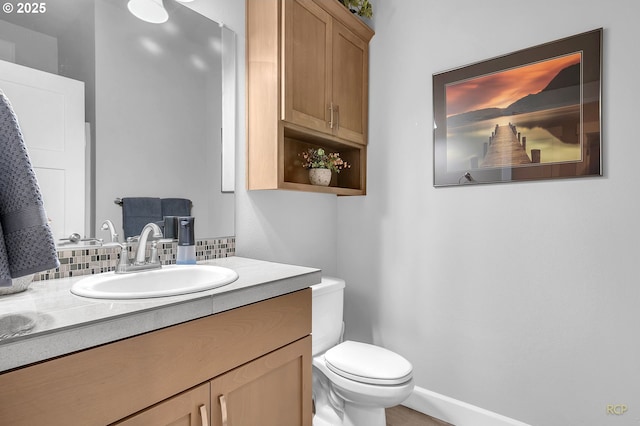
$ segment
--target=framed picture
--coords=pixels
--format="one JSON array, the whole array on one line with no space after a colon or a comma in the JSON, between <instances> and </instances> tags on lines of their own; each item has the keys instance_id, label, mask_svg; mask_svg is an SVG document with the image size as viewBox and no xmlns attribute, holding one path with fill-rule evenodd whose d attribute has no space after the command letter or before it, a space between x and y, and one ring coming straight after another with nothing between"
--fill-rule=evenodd
<instances>
[{"instance_id":1,"label":"framed picture","mask_svg":"<svg viewBox=\"0 0 640 426\"><path fill-rule=\"evenodd\" d=\"M433 75L434 127L434 186L446 186L479 183L507 182L602 175L601 98L602 28L441 73Z\"/></svg>"}]
</instances>

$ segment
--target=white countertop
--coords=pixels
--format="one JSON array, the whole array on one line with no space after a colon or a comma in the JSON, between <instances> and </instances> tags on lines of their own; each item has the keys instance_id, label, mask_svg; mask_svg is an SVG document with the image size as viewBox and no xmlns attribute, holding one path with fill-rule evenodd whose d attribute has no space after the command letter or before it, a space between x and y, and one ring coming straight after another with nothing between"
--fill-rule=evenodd
<instances>
[{"instance_id":1,"label":"white countertop","mask_svg":"<svg viewBox=\"0 0 640 426\"><path fill-rule=\"evenodd\" d=\"M34 282L27 291L11 295L0 296L0 317L13 313L24 313L37 317L36 326L26 335L0 340L0 372L151 331L249 304L302 289L320 282L321 273L320 269L262 261L239 257L228 257L200 263L222 266L235 270L240 277L231 284L212 290L178 296L133 300L111 300L86 298L73 295L70 291L71 285L84 277L78 277Z\"/></svg>"}]
</instances>

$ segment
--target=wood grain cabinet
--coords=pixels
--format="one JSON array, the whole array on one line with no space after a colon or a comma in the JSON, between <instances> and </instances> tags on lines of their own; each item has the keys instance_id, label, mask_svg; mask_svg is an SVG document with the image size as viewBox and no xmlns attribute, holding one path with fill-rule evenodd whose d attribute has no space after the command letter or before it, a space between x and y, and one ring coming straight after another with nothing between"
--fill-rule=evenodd
<instances>
[{"instance_id":1,"label":"wood grain cabinet","mask_svg":"<svg viewBox=\"0 0 640 426\"><path fill-rule=\"evenodd\" d=\"M284 70L284 121L296 124L350 141L366 145L366 139L368 92L368 40L357 35L312 0L284 1L284 18L285 26L284 49L285 53Z\"/></svg>"},{"instance_id":2,"label":"wood grain cabinet","mask_svg":"<svg viewBox=\"0 0 640 426\"><path fill-rule=\"evenodd\" d=\"M219 426L236 425L254 426L310 425L309 419L311 400L305 392L301 392L311 374L311 361L306 354L310 336L239 367L208 382L155 405L120 422L116 422L113 426Z\"/></svg>"},{"instance_id":3,"label":"wood grain cabinet","mask_svg":"<svg viewBox=\"0 0 640 426\"><path fill-rule=\"evenodd\" d=\"M195 388L187 391L160 403L113 425L119 426L206 426L210 424L210 387L208 382Z\"/></svg>"},{"instance_id":4,"label":"wood grain cabinet","mask_svg":"<svg viewBox=\"0 0 640 426\"><path fill-rule=\"evenodd\" d=\"M298 341L211 380L211 426L244 425L276 426L291 425L311 425L311 400L305 392L301 392L307 380L311 375L311 360L306 355L307 347L310 343L310 336L304 340Z\"/></svg>"},{"instance_id":5,"label":"wood grain cabinet","mask_svg":"<svg viewBox=\"0 0 640 426\"><path fill-rule=\"evenodd\" d=\"M291 425L312 426L311 393L311 289L306 289L250 305L22 368L0 374L0 424L16 426L47 425L99 425L142 426L155 425L274 426Z\"/></svg>"},{"instance_id":6,"label":"wood grain cabinet","mask_svg":"<svg viewBox=\"0 0 640 426\"><path fill-rule=\"evenodd\" d=\"M248 189L288 189L336 193L340 195L361 195L366 193L366 153L368 118L368 44L374 32L336 0L247 0L247 105ZM338 152L353 167L334 176L330 188L309 185L307 171L302 168L299 154L310 147L322 147L331 152Z\"/></svg>"}]
</instances>

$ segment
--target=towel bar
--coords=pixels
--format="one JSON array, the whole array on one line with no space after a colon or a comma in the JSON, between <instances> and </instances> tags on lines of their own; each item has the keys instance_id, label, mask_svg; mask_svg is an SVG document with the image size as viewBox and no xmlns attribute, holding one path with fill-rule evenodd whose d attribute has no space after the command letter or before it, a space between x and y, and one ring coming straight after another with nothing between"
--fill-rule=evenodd
<instances>
[{"instance_id":1,"label":"towel bar","mask_svg":"<svg viewBox=\"0 0 640 426\"><path fill-rule=\"evenodd\" d=\"M123 204L122 198L116 198L115 200L114 198L114 203L120 206L124 205ZM190 203L191 207L193 207L193 203L191 201Z\"/></svg>"}]
</instances>

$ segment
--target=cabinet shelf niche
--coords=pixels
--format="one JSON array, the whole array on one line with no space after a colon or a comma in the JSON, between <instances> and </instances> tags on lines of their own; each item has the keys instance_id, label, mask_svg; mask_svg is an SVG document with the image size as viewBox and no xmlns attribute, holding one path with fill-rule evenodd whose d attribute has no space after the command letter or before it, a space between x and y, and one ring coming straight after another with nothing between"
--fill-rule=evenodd
<instances>
[{"instance_id":1,"label":"cabinet shelf niche","mask_svg":"<svg viewBox=\"0 0 640 426\"><path fill-rule=\"evenodd\" d=\"M283 160L284 178L283 187L293 189L332 193L340 195L363 195L365 191L364 182L364 170L365 147L353 147L345 145L337 146L333 143L328 142L320 143L284 137L284 156ZM310 148L322 148L327 152L339 152L342 159L352 166L337 173L332 173L331 184L327 187L309 184L308 169L303 168L301 154Z\"/></svg>"}]
</instances>

